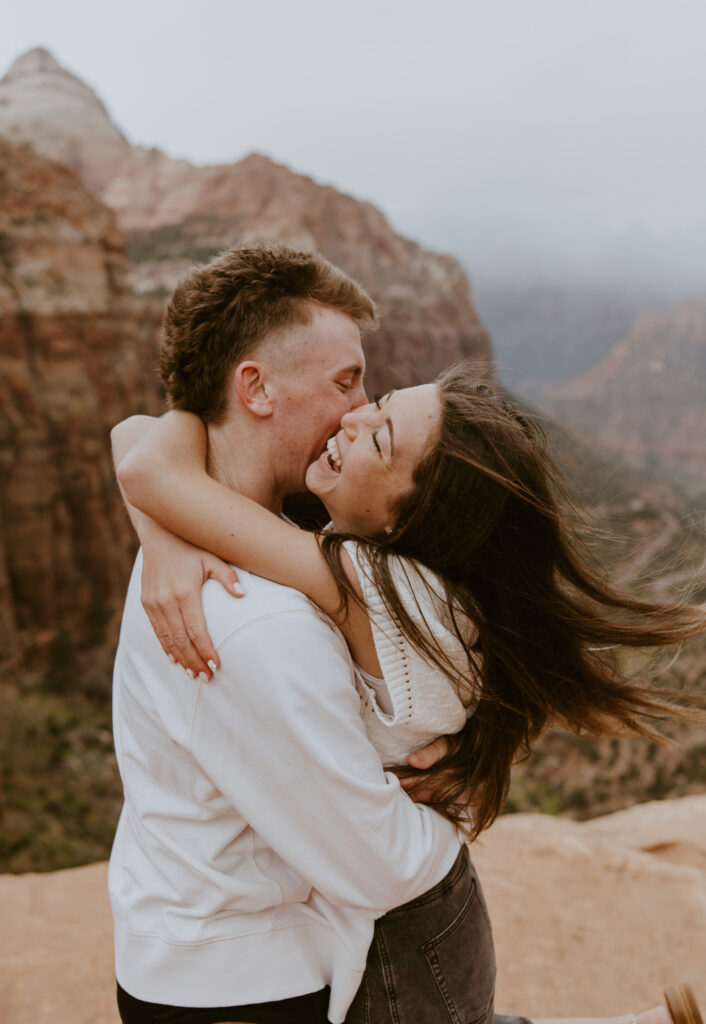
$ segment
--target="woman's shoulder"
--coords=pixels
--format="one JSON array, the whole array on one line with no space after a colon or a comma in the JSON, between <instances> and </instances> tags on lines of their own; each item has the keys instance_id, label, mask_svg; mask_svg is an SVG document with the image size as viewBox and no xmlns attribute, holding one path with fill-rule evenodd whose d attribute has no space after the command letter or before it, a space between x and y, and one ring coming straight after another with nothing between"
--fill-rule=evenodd
<instances>
[{"instance_id":1,"label":"woman's shoulder","mask_svg":"<svg viewBox=\"0 0 706 1024\"><path fill-rule=\"evenodd\" d=\"M391 581L401 605L414 622L424 619L431 627L442 627L442 633L451 628L456 633L455 623L461 630L465 642L472 644L477 636L477 630L460 605L449 597L444 578L419 561L390 551L386 556ZM371 549L363 543L349 539L343 545L354 565L369 609L381 614L386 608L386 603L379 591L372 565Z\"/></svg>"}]
</instances>

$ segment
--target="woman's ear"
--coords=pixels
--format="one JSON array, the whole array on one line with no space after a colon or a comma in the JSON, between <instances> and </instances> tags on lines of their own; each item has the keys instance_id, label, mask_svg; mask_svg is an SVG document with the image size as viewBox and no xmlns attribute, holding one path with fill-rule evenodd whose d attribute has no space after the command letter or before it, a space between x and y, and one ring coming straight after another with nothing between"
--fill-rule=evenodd
<instances>
[{"instance_id":1,"label":"woman's ear","mask_svg":"<svg viewBox=\"0 0 706 1024\"><path fill-rule=\"evenodd\" d=\"M266 369L261 363L254 361L245 361L238 364L234 373L234 385L239 402L254 415L261 417L270 417L273 411L272 390L270 377Z\"/></svg>"}]
</instances>

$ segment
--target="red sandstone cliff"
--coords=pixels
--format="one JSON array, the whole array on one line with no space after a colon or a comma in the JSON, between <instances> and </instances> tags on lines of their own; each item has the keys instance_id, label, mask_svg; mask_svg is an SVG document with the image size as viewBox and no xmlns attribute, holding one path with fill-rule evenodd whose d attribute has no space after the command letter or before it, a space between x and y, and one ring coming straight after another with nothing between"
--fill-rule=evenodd
<instances>
[{"instance_id":1,"label":"red sandstone cliff","mask_svg":"<svg viewBox=\"0 0 706 1024\"><path fill-rule=\"evenodd\" d=\"M89 88L55 62L45 50L34 50L17 60L0 84L0 133L29 142L41 153L67 161L116 213L120 225L127 235L133 265L129 280L137 292L166 295L189 266L234 243L256 240L280 240L302 248L316 249L360 280L381 305L384 326L368 347L370 391L431 378L441 367L466 356L478 359L492 377L490 343L471 302L468 281L462 268L452 257L436 254L396 234L378 209L255 154L232 165L198 167L183 160L174 160L158 150L131 146L109 119L107 111Z\"/></svg>"},{"instance_id":2,"label":"red sandstone cliff","mask_svg":"<svg viewBox=\"0 0 706 1024\"><path fill-rule=\"evenodd\" d=\"M138 308L126 289L122 238L113 216L68 169L0 140L0 592L2 596L3 658L16 661L31 651L30 664L45 665L47 650L60 635L65 645L79 648L99 642L112 608L120 605L134 547L116 491L109 454L108 428L117 420L138 409L157 411L160 405L153 373L157 318L147 310Z\"/></svg>"},{"instance_id":3,"label":"red sandstone cliff","mask_svg":"<svg viewBox=\"0 0 706 1024\"><path fill-rule=\"evenodd\" d=\"M122 595L133 544L117 497L108 456L107 428L129 412L158 408L154 367L158 306L135 301L133 292L157 294L161 302L188 266L235 242L276 239L320 251L361 280L381 304L385 324L368 346L370 391L430 378L438 369L464 356L476 357L492 374L489 341L472 307L466 275L451 257L434 254L396 235L379 210L255 155L228 167L197 167L159 152L131 146L90 88L59 65L45 49L34 49L17 60L0 83L0 140L0 180L0 485L0 622L6 638L5 655L14 663L32 649L35 663L44 666L56 640L73 649L93 642ZM124 232L128 233L131 265L124 260Z\"/></svg>"},{"instance_id":4,"label":"red sandstone cliff","mask_svg":"<svg viewBox=\"0 0 706 1024\"><path fill-rule=\"evenodd\" d=\"M492 376L490 344L472 305L466 274L452 257L433 253L397 235L379 210L255 154L229 167L198 167L179 165L167 179L167 188L158 193L165 157L156 153L153 166L147 159L140 175L113 181L103 194L128 230L132 261L131 280L137 292L168 291L191 262L236 242L279 239L299 248L316 249L364 284L381 306L383 327L367 346L369 386L373 392L430 379L440 369L464 357L479 359L484 375Z\"/></svg>"}]
</instances>

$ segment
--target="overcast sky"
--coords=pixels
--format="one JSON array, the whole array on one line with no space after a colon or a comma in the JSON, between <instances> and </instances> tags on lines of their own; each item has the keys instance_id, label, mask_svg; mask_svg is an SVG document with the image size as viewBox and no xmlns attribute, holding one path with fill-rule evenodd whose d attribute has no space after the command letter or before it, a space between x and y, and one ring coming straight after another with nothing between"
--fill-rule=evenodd
<instances>
[{"instance_id":1,"label":"overcast sky","mask_svg":"<svg viewBox=\"0 0 706 1024\"><path fill-rule=\"evenodd\" d=\"M645 249L645 237L678 240L693 248L706 234L706 3L702 0L363 0L345 3L334 0L178 0L26 0L12 5L6 0L0 27L1 73L24 51L39 44L95 89L128 139L201 163L233 161L255 150L380 206L402 233L477 261L492 234L500 260L514 244L524 252L530 244L559 254L576 237L576 254L611 238L628 257Z\"/></svg>"}]
</instances>

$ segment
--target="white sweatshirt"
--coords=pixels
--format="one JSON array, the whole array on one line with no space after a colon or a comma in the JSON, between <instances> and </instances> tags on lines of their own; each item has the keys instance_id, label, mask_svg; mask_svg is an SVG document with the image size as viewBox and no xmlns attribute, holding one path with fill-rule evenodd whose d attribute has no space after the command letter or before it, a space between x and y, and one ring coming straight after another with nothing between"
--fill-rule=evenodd
<instances>
[{"instance_id":1,"label":"white sweatshirt","mask_svg":"<svg viewBox=\"0 0 706 1024\"><path fill-rule=\"evenodd\" d=\"M208 627L223 664L214 681L200 685L167 661L139 601L141 559L138 555L127 597L114 677L114 730L125 800L111 857L109 883L115 923L116 973L120 983L132 996L153 1002L202 1007L276 1000L331 986L330 1021L342 1022L362 975L376 917L432 888L450 870L461 842L455 827L429 809L411 802L392 775L386 775L363 727L350 657L342 637L302 594L240 571L247 597L232 599L215 581L205 584L203 596Z\"/></svg>"}]
</instances>

